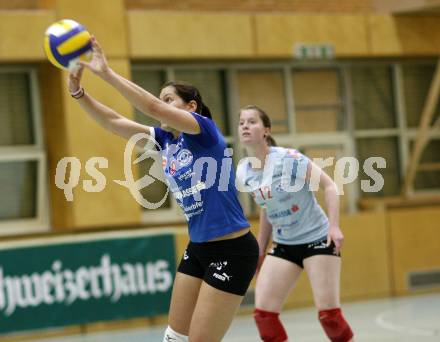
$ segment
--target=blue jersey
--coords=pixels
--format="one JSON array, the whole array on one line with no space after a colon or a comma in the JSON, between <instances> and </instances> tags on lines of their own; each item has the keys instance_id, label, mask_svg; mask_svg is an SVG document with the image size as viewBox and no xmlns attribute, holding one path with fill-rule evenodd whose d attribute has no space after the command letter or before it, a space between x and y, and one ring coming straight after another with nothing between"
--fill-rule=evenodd
<instances>
[{"instance_id":1,"label":"blue jersey","mask_svg":"<svg viewBox=\"0 0 440 342\"><path fill-rule=\"evenodd\" d=\"M317 202L313 192L309 190L309 185L306 179L307 167L310 161L309 159L297 151L280 147L271 147L269 153L266 158L264 172L252 168L249 161L245 159L237 168L237 177L247 191L251 193L256 203L266 210L267 217L272 226L273 239L275 242L292 245L310 243L326 236L328 231L328 220L323 210Z\"/></svg>"},{"instance_id":2,"label":"blue jersey","mask_svg":"<svg viewBox=\"0 0 440 342\"><path fill-rule=\"evenodd\" d=\"M154 137L162 149L163 167L169 187L179 205L182 209L188 222L190 240L194 242L205 242L245 228L249 226L237 197L237 191L235 187L235 177L232 165L232 154L226 145L224 138L213 121L197 114L191 113L199 124L201 132L197 134L182 133L176 138L169 132L165 131L158 127L154 127Z\"/></svg>"}]
</instances>

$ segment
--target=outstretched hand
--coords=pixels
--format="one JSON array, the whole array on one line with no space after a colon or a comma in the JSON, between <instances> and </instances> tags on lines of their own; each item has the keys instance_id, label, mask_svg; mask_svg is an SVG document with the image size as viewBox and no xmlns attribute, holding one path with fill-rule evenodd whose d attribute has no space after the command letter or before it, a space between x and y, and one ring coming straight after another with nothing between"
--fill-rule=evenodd
<instances>
[{"instance_id":1,"label":"outstretched hand","mask_svg":"<svg viewBox=\"0 0 440 342\"><path fill-rule=\"evenodd\" d=\"M94 36L91 36L92 50L92 58L89 62L85 61L79 61L78 64L89 69L94 73L99 76L104 76L109 69L108 63L103 51L100 45Z\"/></svg>"}]
</instances>

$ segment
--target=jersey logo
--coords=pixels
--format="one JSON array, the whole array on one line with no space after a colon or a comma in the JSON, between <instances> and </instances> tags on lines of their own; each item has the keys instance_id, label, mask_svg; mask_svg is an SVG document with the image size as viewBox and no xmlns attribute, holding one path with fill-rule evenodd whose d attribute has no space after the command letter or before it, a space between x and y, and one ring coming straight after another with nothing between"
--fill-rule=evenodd
<instances>
[{"instance_id":1,"label":"jersey logo","mask_svg":"<svg viewBox=\"0 0 440 342\"><path fill-rule=\"evenodd\" d=\"M187 149L183 149L178 153L176 158L181 168L182 167L187 166L192 162L193 158L193 154Z\"/></svg>"},{"instance_id":2,"label":"jersey logo","mask_svg":"<svg viewBox=\"0 0 440 342\"><path fill-rule=\"evenodd\" d=\"M268 214L268 218L271 219L278 219L287 217L292 215L292 213L290 209L286 209L279 211Z\"/></svg>"},{"instance_id":3,"label":"jersey logo","mask_svg":"<svg viewBox=\"0 0 440 342\"><path fill-rule=\"evenodd\" d=\"M294 205L291 207L291 211L295 213L295 212L299 211L299 206L298 205Z\"/></svg>"},{"instance_id":4,"label":"jersey logo","mask_svg":"<svg viewBox=\"0 0 440 342\"><path fill-rule=\"evenodd\" d=\"M284 191L283 186L281 182L277 185L276 184L275 191L279 193L285 192Z\"/></svg>"}]
</instances>

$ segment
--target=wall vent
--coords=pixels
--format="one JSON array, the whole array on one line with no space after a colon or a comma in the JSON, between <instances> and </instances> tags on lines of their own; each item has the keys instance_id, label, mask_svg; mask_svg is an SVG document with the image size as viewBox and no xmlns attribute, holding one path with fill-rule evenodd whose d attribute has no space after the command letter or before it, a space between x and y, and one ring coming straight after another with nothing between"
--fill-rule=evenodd
<instances>
[{"instance_id":1,"label":"wall vent","mask_svg":"<svg viewBox=\"0 0 440 342\"><path fill-rule=\"evenodd\" d=\"M436 270L416 271L408 273L408 285L409 289L414 290L432 288L440 288L440 269L434 269Z\"/></svg>"}]
</instances>

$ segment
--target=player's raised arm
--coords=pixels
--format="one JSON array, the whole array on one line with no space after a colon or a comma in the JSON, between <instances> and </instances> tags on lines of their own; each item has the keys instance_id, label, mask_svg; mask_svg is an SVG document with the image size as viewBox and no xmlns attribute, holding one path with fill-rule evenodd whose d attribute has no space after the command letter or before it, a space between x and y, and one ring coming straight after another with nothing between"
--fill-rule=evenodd
<instances>
[{"instance_id":1,"label":"player's raised arm","mask_svg":"<svg viewBox=\"0 0 440 342\"><path fill-rule=\"evenodd\" d=\"M151 128L147 126L138 123L127 118L105 105L95 99L84 90L81 85L81 80L83 72L83 66L76 70L77 71L69 73L69 79L68 86L70 93L78 102L82 109L86 111L100 126L128 140L133 134L140 133L150 134Z\"/></svg>"},{"instance_id":2,"label":"player's raised arm","mask_svg":"<svg viewBox=\"0 0 440 342\"><path fill-rule=\"evenodd\" d=\"M113 71L109 66L104 53L96 38L92 36L91 40L93 49L93 56L90 62L83 61L78 63L88 68L119 91L133 106L143 113L178 131L192 134L196 134L200 133L200 128L198 122L190 113L196 110L197 106L195 102L185 107L170 106L171 96L165 97L163 101L144 89Z\"/></svg>"}]
</instances>

